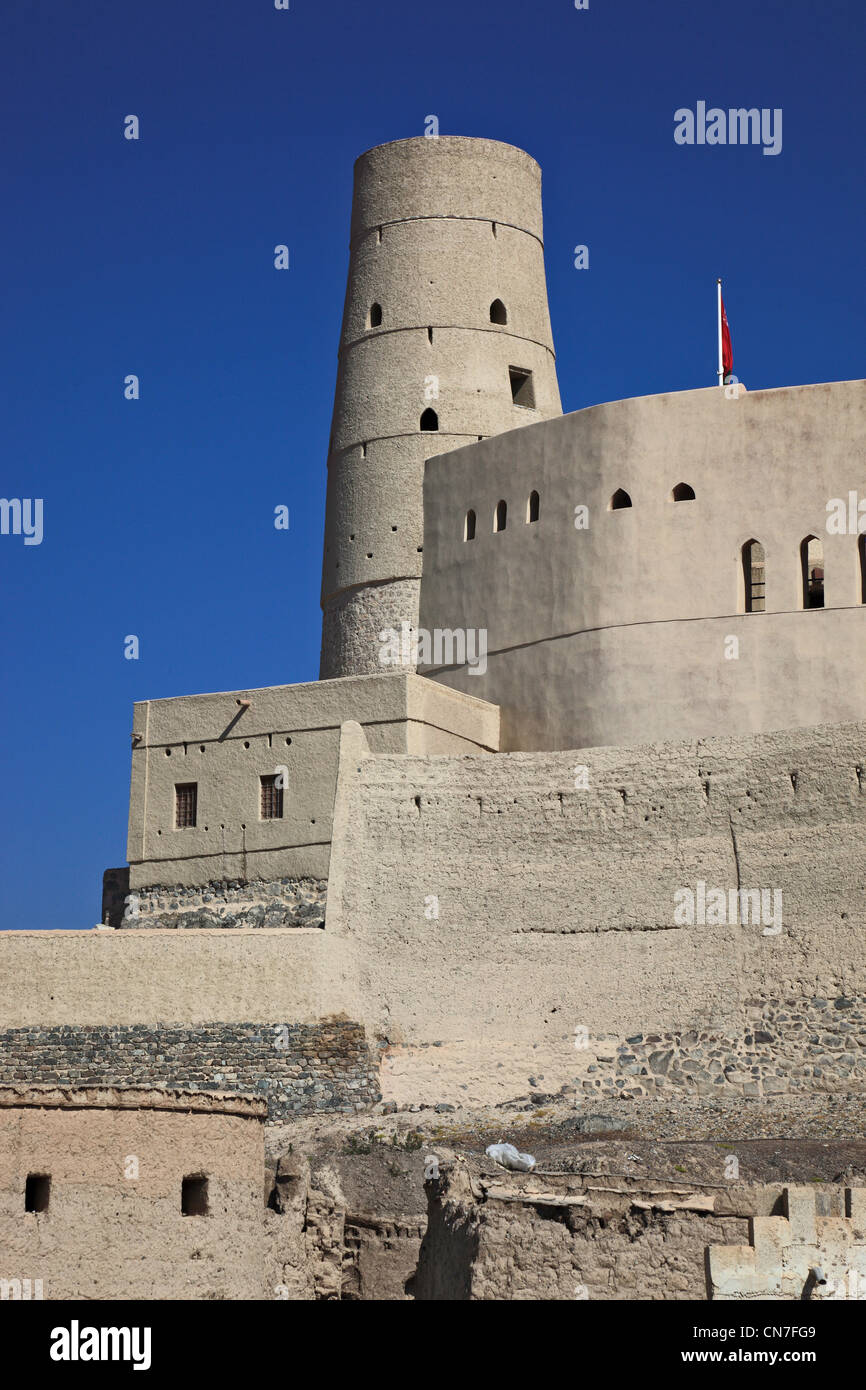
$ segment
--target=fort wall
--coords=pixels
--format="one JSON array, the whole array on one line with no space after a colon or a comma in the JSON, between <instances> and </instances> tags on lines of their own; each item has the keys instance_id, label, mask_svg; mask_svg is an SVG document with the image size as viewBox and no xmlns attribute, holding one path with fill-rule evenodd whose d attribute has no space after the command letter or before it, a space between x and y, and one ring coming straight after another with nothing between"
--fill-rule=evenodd
<instances>
[{"instance_id":1,"label":"fort wall","mask_svg":"<svg viewBox=\"0 0 866 1390\"><path fill-rule=\"evenodd\" d=\"M352 1018L357 1001L348 944L316 928L289 930L265 928L182 932L174 930L111 931L17 931L0 934L2 1017L5 1027L150 1024L160 1021L192 1025L214 1022L238 1023L264 1019L282 1023L310 1023L341 1012Z\"/></svg>"},{"instance_id":2,"label":"fort wall","mask_svg":"<svg viewBox=\"0 0 866 1390\"><path fill-rule=\"evenodd\" d=\"M270 1123L321 1111L355 1113L379 1100L379 1052L357 1020L357 1001L346 943L317 929L239 929L231 930L165 931L13 932L0 937L3 960L3 1028L0 1032L0 1085L156 1087L257 1096L266 1102Z\"/></svg>"},{"instance_id":3,"label":"fort wall","mask_svg":"<svg viewBox=\"0 0 866 1390\"><path fill-rule=\"evenodd\" d=\"M363 723L374 751L455 753L498 747L498 711L475 698L443 689L410 673L388 671L377 676L138 702L134 711L128 851L130 890L142 898L153 887L205 888L211 898L196 904L200 921L220 925L214 901L234 881L313 880L322 891L328 871L341 722L350 716ZM281 778L280 816L262 817L261 778ZM194 824L177 825L176 787L195 786ZM300 917L286 908L285 924L294 926ZM141 919L141 901L134 904L133 923Z\"/></svg>"},{"instance_id":4,"label":"fort wall","mask_svg":"<svg viewBox=\"0 0 866 1390\"><path fill-rule=\"evenodd\" d=\"M347 726L339 791L339 864L352 867L330 883L328 923L353 940L364 1023L391 1042L382 1065L385 1098L464 1101L573 1087L580 1093L642 1095L677 1086L703 1095L756 1096L796 1089L860 1088L865 1078L866 907L853 886L866 875L866 727L850 724L743 738L561 753L454 759L363 757L363 735ZM677 921L678 894L699 886L724 892L761 889L780 894L780 919Z\"/></svg>"},{"instance_id":5,"label":"fort wall","mask_svg":"<svg viewBox=\"0 0 866 1390\"><path fill-rule=\"evenodd\" d=\"M861 380L743 393L732 399L716 388L607 403L485 440L429 461L424 477L425 561L419 625L426 629L486 629L489 653L486 673L461 667L423 668L434 679L496 703L502 710L502 748L523 750L630 744L807 726L866 717L866 556L855 499L865 500L866 388ZM801 543L812 534L823 542L824 607L805 610ZM758 539L765 553L765 611L746 613L742 547ZM827 503L844 501L846 534L829 534ZM507 504L505 530L493 530L498 503ZM475 539L464 540L468 511L476 516ZM538 520L527 521L531 493L538 493ZM625 491L632 505L610 509L617 491ZM682 483L695 497L675 502L673 492ZM852 531L848 499L855 494Z\"/></svg>"},{"instance_id":6,"label":"fort wall","mask_svg":"<svg viewBox=\"0 0 866 1390\"><path fill-rule=\"evenodd\" d=\"M0 1278L14 1282L9 1297L56 1299L246 1299L265 1296L265 1241L262 1217L263 1131L264 1106L260 1100L139 1090L0 1089ZM206 1177L207 1215L184 1214L182 1207L184 1177ZM50 1180L36 1201L26 1188L30 1173ZM27 1294L17 1292L16 1281L30 1281Z\"/></svg>"},{"instance_id":7,"label":"fort wall","mask_svg":"<svg viewBox=\"0 0 866 1390\"><path fill-rule=\"evenodd\" d=\"M739 738L541 754L371 755L363 729L349 722L342 730L334 814L334 847L324 928L9 933L0 939L3 1017L7 1029L35 1029L35 1035L7 1039L11 1080L96 1078L100 1065L79 1059L99 1054L110 1078L180 1084L183 1066L205 1087L228 1073L240 1090L260 1071L274 1114L367 1105L378 1083L386 1100L432 1103L487 1102L570 1087L579 1096L638 1098L673 1093L740 1098L862 1089L866 1078L866 908L857 885L866 880L866 725L839 725ZM313 1031L331 1020L346 1026L334 1059ZM290 1045L276 1062L267 1049L277 1025L289 1025Z\"/></svg>"}]
</instances>

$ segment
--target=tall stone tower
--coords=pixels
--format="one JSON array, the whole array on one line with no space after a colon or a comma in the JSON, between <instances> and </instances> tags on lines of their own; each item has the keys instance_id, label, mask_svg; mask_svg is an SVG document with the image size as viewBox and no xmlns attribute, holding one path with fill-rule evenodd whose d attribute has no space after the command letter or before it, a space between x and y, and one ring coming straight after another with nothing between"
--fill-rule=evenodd
<instances>
[{"instance_id":1,"label":"tall stone tower","mask_svg":"<svg viewBox=\"0 0 866 1390\"><path fill-rule=\"evenodd\" d=\"M329 454L322 595L323 623L320 678L380 672L378 632L407 622L416 627L423 556L423 473L426 458L561 413L545 283L539 166L525 151L487 139L444 136L411 138L375 147L356 160L348 278Z\"/></svg>"}]
</instances>

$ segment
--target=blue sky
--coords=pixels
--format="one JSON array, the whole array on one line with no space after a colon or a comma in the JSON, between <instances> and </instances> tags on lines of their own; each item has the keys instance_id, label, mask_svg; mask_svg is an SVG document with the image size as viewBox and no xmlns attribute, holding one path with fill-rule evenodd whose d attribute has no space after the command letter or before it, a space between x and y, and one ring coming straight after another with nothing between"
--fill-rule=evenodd
<instances>
[{"instance_id":1,"label":"blue sky","mask_svg":"<svg viewBox=\"0 0 866 1390\"><path fill-rule=\"evenodd\" d=\"M595 0L582 12L570 0L294 1L285 13L268 0L6 1L0 17L0 99L3 117L2 497L44 499L43 544L0 535L2 690L0 927L88 927L99 919L102 869L124 863L133 700L316 678L326 453L344 289L353 159L370 145L423 133L425 116L437 114L442 134L480 135L524 146L543 166L547 275L563 405L568 412L602 400L710 385L715 381L715 276L723 275L737 374L751 389L864 376L864 177L866 5L844 0ZM783 109L783 149L775 158L754 147L676 146L675 109L707 105ZM273 246L290 246L292 269L274 270ZM123 400L126 374L140 376L141 399ZM124 116L139 115L140 140L123 139ZM291 508L289 532L272 527L277 504ZM574 270L573 247L589 246L589 270ZM124 659L125 635L140 637L139 660Z\"/></svg>"}]
</instances>

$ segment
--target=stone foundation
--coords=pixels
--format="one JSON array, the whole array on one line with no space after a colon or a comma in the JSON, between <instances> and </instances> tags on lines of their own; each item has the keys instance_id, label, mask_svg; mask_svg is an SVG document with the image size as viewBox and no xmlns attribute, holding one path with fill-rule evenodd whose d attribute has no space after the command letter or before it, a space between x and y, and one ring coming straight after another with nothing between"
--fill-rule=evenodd
<instances>
[{"instance_id":1,"label":"stone foundation","mask_svg":"<svg viewBox=\"0 0 866 1390\"><path fill-rule=\"evenodd\" d=\"M814 1091L829 1092L866 1090L866 1001L841 994L834 999L813 998L746 1002L746 1012L752 1028L740 1035L700 1031L636 1034L624 1041L613 1039L606 1046L591 1040L589 1047L597 1059L587 1067L581 1086L584 1094L605 1097L640 1098L683 1089L701 1096L740 1096L748 1098Z\"/></svg>"},{"instance_id":2,"label":"stone foundation","mask_svg":"<svg viewBox=\"0 0 866 1390\"><path fill-rule=\"evenodd\" d=\"M123 916L117 925L124 929L176 928L180 929L253 927L324 927L328 880L309 878L285 878L278 880L229 880L192 887L177 886L169 888L159 885L139 889L125 897Z\"/></svg>"},{"instance_id":3,"label":"stone foundation","mask_svg":"<svg viewBox=\"0 0 866 1390\"><path fill-rule=\"evenodd\" d=\"M360 1113L379 1100L378 1067L360 1024L335 1019L318 1025L255 1023L215 1023L188 1027L172 1025L24 1027L0 1032L0 1085L32 1085L182 1088L187 1091L237 1093L267 1100L269 1122L320 1112Z\"/></svg>"}]
</instances>

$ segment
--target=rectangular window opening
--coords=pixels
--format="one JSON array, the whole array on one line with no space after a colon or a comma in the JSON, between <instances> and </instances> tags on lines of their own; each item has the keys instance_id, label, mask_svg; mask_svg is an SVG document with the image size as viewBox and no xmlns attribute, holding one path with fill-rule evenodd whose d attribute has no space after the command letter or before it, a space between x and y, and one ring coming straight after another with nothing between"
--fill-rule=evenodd
<instances>
[{"instance_id":1,"label":"rectangular window opening","mask_svg":"<svg viewBox=\"0 0 866 1390\"><path fill-rule=\"evenodd\" d=\"M765 570L764 563L751 565L750 611L755 612L765 611Z\"/></svg>"},{"instance_id":2,"label":"rectangular window opening","mask_svg":"<svg viewBox=\"0 0 866 1390\"><path fill-rule=\"evenodd\" d=\"M25 1212L43 1212L49 1209L51 1179L49 1174L27 1174L25 1190Z\"/></svg>"},{"instance_id":3,"label":"rectangular window opening","mask_svg":"<svg viewBox=\"0 0 866 1390\"><path fill-rule=\"evenodd\" d=\"M260 776L260 819L283 819L283 785L277 785L277 774Z\"/></svg>"},{"instance_id":4,"label":"rectangular window opening","mask_svg":"<svg viewBox=\"0 0 866 1390\"><path fill-rule=\"evenodd\" d=\"M176 802L175 807L175 828L191 828L196 826L197 808L197 783L187 783L185 784L176 784L175 789Z\"/></svg>"},{"instance_id":5,"label":"rectangular window opening","mask_svg":"<svg viewBox=\"0 0 866 1390\"><path fill-rule=\"evenodd\" d=\"M182 1181L181 1206L182 1214L186 1216L202 1216L208 1214L208 1180L205 1175L186 1175Z\"/></svg>"},{"instance_id":6,"label":"rectangular window opening","mask_svg":"<svg viewBox=\"0 0 866 1390\"><path fill-rule=\"evenodd\" d=\"M513 404L526 408L535 408L535 399L532 372L514 367L509 367L509 377Z\"/></svg>"}]
</instances>

